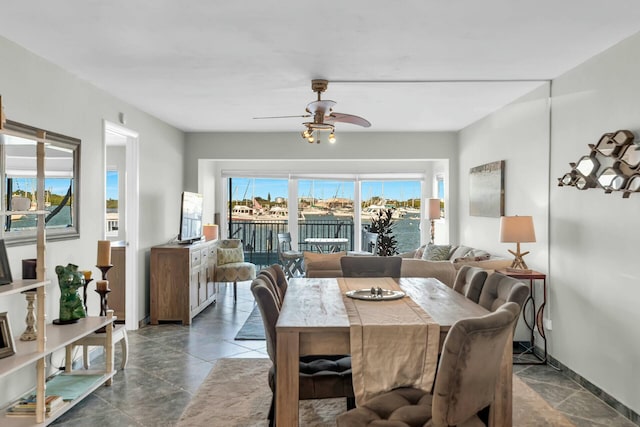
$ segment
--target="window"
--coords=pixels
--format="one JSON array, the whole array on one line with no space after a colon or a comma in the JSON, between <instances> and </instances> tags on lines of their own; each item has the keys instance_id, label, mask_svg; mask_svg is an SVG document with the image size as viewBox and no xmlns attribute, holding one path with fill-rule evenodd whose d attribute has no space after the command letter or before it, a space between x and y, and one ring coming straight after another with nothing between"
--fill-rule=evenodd
<instances>
[{"instance_id":1,"label":"window","mask_svg":"<svg viewBox=\"0 0 640 427\"><path fill-rule=\"evenodd\" d=\"M45 218L47 240L58 240L78 237L78 181L80 140L38 129L7 120L5 133L1 136L0 152L3 164L2 171L2 194L4 210L16 212L4 217L2 234L8 245L33 243L35 240L38 215L29 213L37 209L37 149L38 141L44 142L44 208L48 212Z\"/></svg>"},{"instance_id":2,"label":"window","mask_svg":"<svg viewBox=\"0 0 640 427\"><path fill-rule=\"evenodd\" d=\"M119 217L119 172L116 170L108 170L106 176L106 237L118 236L120 218Z\"/></svg>"},{"instance_id":3,"label":"window","mask_svg":"<svg viewBox=\"0 0 640 427\"><path fill-rule=\"evenodd\" d=\"M360 214L363 226L369 224L373 218L377 218L381 211L391 209L394 221L393 234L397 242L397 249L399 253L410 251L420 246L421 182L416 180L399 181L393 180L384 181L365 181L361 182L362 206Z\"/></svg>"},{"instance_id":4,"label":"window","mask_svg":"<svg viewBox=\"0 0 640 427\"><path fill-rule=\"evenodd\" d=\"M271 178L253 177L229 172L227 176L226 209L228 236L243 240L248 257L260 264L268 264L269 260L261 260L260 256L276 249L276 233L288 231L295 235L299 250L316 250L305 242L306 237L339 237L348 239L347 250L359 249L360 227L366 227L383 206L392 210L394 224L393 233L397 243L396 250L401 253L420 247L421 237L420 227L421 217L422 180L418 176L405 179L393 179L375 180L377 176L368 176L363 180L355 175L346 176L294 175L289 178L275 177ZM290 196L298 200L287 200Z\"/></svg>"}]
</instances>

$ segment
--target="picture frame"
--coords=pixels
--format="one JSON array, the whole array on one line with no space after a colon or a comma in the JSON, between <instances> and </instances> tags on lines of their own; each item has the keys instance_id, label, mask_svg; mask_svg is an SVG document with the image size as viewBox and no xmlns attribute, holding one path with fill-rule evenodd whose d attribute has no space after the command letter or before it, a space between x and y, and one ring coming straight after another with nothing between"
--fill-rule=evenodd
<instances>
[{"instance_id":1,"label":"picture frame","mask_svg":"<svg viewBox=\"0 0 640 427\"><path fill-rule=\"evenodd\" d=\"M470 216L499 217L504 216L504 171L505 161L501 160L471 168L469 178L469 212Z\"/></svg>"},{"instance_id":2,"label":"picture frame","mask_svg":"<svg viewBox=\"0 0 640 427\"><path fill-rule=\"evenodd\" d=\"M12 335L9 321L8 312L0 313L0 358L3 358L11 356L15 354L15 345L14 340Z\"/></svg>"},{"instance_id":3,"label":"picture frame","mask_svg":"<svg viewBox=\"0 0 640 427\"><path fill-rule=\"evenodd\" d=\"M4 239L0 239L0 285L4 285L12 283L12 276L9 263L5 244Z\"/></svg>"}]
</instances>

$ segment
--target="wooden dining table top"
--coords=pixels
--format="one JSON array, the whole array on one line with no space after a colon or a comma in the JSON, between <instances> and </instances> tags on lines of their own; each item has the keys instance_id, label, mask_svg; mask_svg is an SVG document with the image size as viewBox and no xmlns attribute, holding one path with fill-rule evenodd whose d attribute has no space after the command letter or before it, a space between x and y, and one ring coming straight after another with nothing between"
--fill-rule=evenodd
<instances>
[{"instance_id":1,"label":"wooden dining table top","mask_svg":"<svg viewBox=\"0 0 640 427\"><path fill-rule=\"evenodd\" d=\"M326 329L348 331L350 326L349 320L336 278L295 278L290 280L282 309L277 324L279 330L313 331L319 328ZM401 289L423 309L446 331L459 319L487 315L489 311L450 288L435 278L400 278L398 282ZM366 278L342 278L346 280L361 283L363 289L368 288ZM371 304L379 304L384 302L371 301Z\"/></svg>"}]
</instances>

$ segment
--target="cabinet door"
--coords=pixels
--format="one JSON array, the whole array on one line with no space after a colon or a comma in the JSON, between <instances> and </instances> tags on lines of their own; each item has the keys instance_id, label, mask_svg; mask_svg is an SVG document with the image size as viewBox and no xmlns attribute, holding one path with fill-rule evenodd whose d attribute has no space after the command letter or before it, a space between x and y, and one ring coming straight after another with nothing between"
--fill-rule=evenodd
<instances>
[{"instance_id":1,"label":"cabinet door","mask_svg":"<svg viewBox=\"0 0 640 427\"><path fill-rule=\"evenodd\" d=\"M190 296L189 300L190 306L190 311L194 311L198 307L199 303L199 278L200 274L199 269L192 269L190 273L190 277L189 290Z\"/></svg>"},{"instance_id":2,"label":"cabinet door","mask_svg":"<svg viewBox=\"0 0 640 427\"><path fill-rule=\"evenodd\" d=\"M204 304L207 300L207 283L208 257L207 248L201 250L201 263L199 271L199 295L198 304L200 305Z\"/></svg>"},{"instance_id":3,"label":"cabinet door","mask_svg":"<svg viewBox=\"0 0 640 427\"><path fill-rule=\"evenodd\" d=\"M207 291L207 295L209 299L216 300L216 287L214 282L215 278L215 271L217 260L217 246L215 243L211 243L208 249L209 254L208 259L208 274Z\"/></svg>"}]
</instances>

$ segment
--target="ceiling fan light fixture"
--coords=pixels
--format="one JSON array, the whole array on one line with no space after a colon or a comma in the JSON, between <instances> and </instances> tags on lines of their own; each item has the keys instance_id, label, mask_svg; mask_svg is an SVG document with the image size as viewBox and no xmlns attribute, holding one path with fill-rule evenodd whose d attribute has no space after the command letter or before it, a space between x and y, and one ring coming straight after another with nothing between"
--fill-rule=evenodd
<instances>
[{"instance_id":1,"label":"ceiling fan light fixture","mask_svg":"<svg viewBox=\"0 0 640 427\"><path fill-rule=\"evenodd\" d=\"M329 143L333 143L332 144L336 142L336 138L334 132L331 132L328 139Z\"/></svg>"},{"instance_id":2,"label":"ceiling fan light fixture","mask_svg":"<svg viewBox=\"0 0 640 427\"><path fill-rule=\"evenodd\" d=\"M307 137L307 141L310 143L313 143L315 140L312 134L311 134Z\"/></svg>"}]
</instances>

